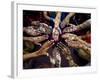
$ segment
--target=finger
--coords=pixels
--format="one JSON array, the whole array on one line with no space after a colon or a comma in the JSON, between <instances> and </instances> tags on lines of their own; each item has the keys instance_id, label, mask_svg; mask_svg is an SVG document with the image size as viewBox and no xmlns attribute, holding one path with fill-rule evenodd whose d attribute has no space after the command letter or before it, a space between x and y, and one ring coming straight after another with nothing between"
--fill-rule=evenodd
<instances>
[{"instance_id":1,"label":"finger","mask_svg":"<svg viewBox=\"0 0 100 80\"><path fill-rule=\"evenodd\" d=\"M36 43L34 44L41 46L41 43L34 42Z\"/></svg>"},{"instance_id":2,"label":"finger","mask_svg":"<svg viewBox=\"0 0 100 80\"><path fill-rule=\"evenodd\" d=\"M63 47L64 49L64 47L60 45L62 44L58 43L57 46L60 50L62 50L63 53L64 51Z\"/></svg>"},{"instance_id":3,"label":"finger","mask_svg":"<svg viewBox=\"0 0 100 80\"><path fill-rule=\"evenodd\" d=\"M67 43L71 41L70 39L65 39L66 44Z\"/></svg>"},{"instance_id":4,"label":"finger","mask_svg":"<svg viewBox=\"0 0 100 80\"><path fill-rule=\"evenodd\" d=\"M63 31L63 33L68 32L68 28L64 28Z\"/></svg>"},{"instance_id":5,"label":"finger","mask_svg":"<svg viewBox=\"0 0 100 80\"><path fill-rule=\"evenodd\" d=\"M65 39L65 38L69 37L67 35L67 33L66 33L61 36L61 37Z\"/></svg>"},{"instance_id":6,"label":"finger","mask_svg":"<svg viewBox=\"0 0 100 80\"><path fill-rule=\"evenodd\" d=\"M53 46L54 44L55 43L50 43L52 44L48 45L47 49L46 47L47 50Z\"/></svg>"},{"instance_id":7,"label":"finger","mask_svg":"<svg viewBox=\"0 0 100 80\"><path fill-rule=\"evenodd\" d=\"M48 46L49 46L54 43L54 40L50 40L49 42L48 40Z\"/></svg>"},{"instance_id":8,"label":"finger","mask_svg":"<svg viewBox=\"0 0 100 80\"><path fill-rule=\"evenodd\" d=\"M54 40L50 40L51 43L54 43Z\"/></svg>"},{"instance_id":9,"label":"finger","mask_svg":"<svg viewBox=\"0 0 100 80\"><path fill-rule=\"evenodd\" d=\"M44 45L44 47L42 48L47 49L53 45L54 45L54 40L49 41L49 39Z\"/></svg>"},{"instance_id":10,"label":"finger","mask_svg":"<svg viewBox=\"0 0 100 80\"><path fill-rule=\"evenodd\" d=\"M47 52L45 52L47 51L43 52L42 56L43 55L49 56Z\"/></svg>"},{"instance_id":11,"label":"finger","mask_svg":"<svg viewBox=\"0 0 100 80\"><path fill-rule=\"evenodd\" d=\"M48 41L43 44L49 44L50 43L49 39Z\"/></svg>"},{"instance_id":12,"label":"finger","mask_svg":"<svg viewBox=\"0 0 100 80\"><path fill-rule=\"evenodd\" d=\"M53 46L54 44L54 42L52 42L52 43L49 47L49 48Z\"/></svg>"},{"instance_id":13,"label":"finger","mask_svg":"<svg viewBox=\"0 0 100 80\"><path fill-rule=\"evenodd\" d=\"M43 49L43 52L47 52L49 48L50 47L45 47L47 48Z\"/></svg>"},{"instance_id":14,"label":"finger","mask_svg":"<svg viewBox=\"0 0 100 80\"><path fill-rule=\"evenodd\" d=\"M82 44L81 44L77 41L68 41L67 43L69 44L67 45L75 48L81 48Z\"/></svg>"}]
</instances>

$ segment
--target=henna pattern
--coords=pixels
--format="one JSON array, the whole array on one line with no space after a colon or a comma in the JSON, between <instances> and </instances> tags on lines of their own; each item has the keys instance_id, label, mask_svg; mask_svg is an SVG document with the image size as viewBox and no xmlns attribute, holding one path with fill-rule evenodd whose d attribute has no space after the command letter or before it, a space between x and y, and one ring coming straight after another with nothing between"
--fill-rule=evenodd
<instances>
[{"instance_id":1,"label":"henna pattern","mask_svg":"<svg viewBox=\"0 0 100 80\"><path fill-rule=\"evenodd\" d=\"M73 58L70 48L73 48L77 50L78 52L78 56L79 56L84 59L88 61L89 63L91 60L91 45L85 41L83 39L82 41L82 36L79 36L73 33L76 31L79 31L80 33L80 30L86 29L91 27L91 19L89 19L80 24L77 25L70 23L71 17L72 17L76 14L72 12L70 13L61 21L61 12L56 12L56 17L54 18L48 16L46 11L43 13L45 18L48 20L53 22L54 23L54 27L50 26L47 24L43 22L36 20L38 21L33 21L31 22L31 26L25 27L23 28L23 32L24 32L29 36L24 36L23 39L23 41L26 41L26 43L30 43L31 44L24 44L28 47L32 46L31 43L36 45L40 45L39 48L40 46L39 50L35 51L30 53L31 52L25 52L24 50L24 53L29 53L27 54L22 54L24 55L23 58L25 62L27 59L31 59L37 57L45 55L46 56L50 59L50 63L54 66L52 67L61 67L62 59L61 55L63 55L68 63L68 66L71 67L77 67L81 65L77 64ZM53 48L51 52L51 55L48 50L51 48L52 48L53 46ZM42 42L44 43L41 43Z\"/></svg>"}]
</instances>

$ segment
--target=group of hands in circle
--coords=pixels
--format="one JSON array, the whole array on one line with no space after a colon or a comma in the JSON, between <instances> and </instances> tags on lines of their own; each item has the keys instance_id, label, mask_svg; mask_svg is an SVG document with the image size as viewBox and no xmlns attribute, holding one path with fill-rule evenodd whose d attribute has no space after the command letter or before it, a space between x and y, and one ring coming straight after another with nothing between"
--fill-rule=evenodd
<instances>
[{"instance_id":1,"label":"group of hands in circle","mask_svg":"<svg viewBox=\"0 0 100 80\"><path fill-rule=\"evenodd\" d=\"M41 47L38 51L27 54L24 54L23 59L25 60L36 57L43 55L49 56L48 51L48 49L52 47L52 46L56 43L54 42L59 40L59 35L61 34L63 35L61 35L61 38L63 38L67 44L68 46L79 49L84 49L82 50L86 51L87 54L90 55L90 48L91 50L90 44L89 44L83 40L78 36L74 34L68 32L71 32L77 30L77 27L74 25L69 23L70 19L71 16L75 14L76 13L69 13L70 17L68 18L67 18L61 22L60 20L61 14L62 13L58 12L56 17L55 18L54 20L52 17L52 19L49 17L50 18L46 17L46 13L45 15L45 19L46 18L53 21L54 23L54 27L52 31L52 38L54 39L50 40L47 40ZM60 24L61 28L63 28L66 26L64 25L68 25L70 26L65 28L68 28L63 30L64 31L61 31L59 26ZM68 51L66 47L63 46L62 49L64 52L69 53L66 51ZM61 33L63 33L65 34L63 34Z\"/></svg>"}]
</instances>

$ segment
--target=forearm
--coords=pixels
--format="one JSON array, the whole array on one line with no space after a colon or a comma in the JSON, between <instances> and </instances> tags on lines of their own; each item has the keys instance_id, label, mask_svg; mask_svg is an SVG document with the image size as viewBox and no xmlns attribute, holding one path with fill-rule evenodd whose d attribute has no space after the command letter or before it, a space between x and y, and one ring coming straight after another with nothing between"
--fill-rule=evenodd
<instances>
[{"instance_id":1,"label":"forearm","mask_svg":"<svg viewBox=\"0 0 100 80\"><path fill-rule=\"evenodd\" d=\"M78 40L81 44L82 46L79 48L85 51L86 53L90 55L91 47L92 46L88 43L79 38L78 39Z\"/></svg>"},{"instance_id":2,"label":"forearm","mask_svg":"<svg viewBox=\"0 0 100 80\"><path fill-rule=\"evenodd\" d=\"M79 28L77 29L80 30L85 28L89 28L91 25L91 19L90 19L88 20L87 20L81 24L75 27Z\"/></svg>"},{"instance_id":3,"label":"forearm","mask_svg":"<svg viewBox=\"0 0 100 80\"><path fill-rule=\"evenodd\" d=\"M33 43L38 42L36 43L40 42L44 41L44 40L48 39L48 35L41 35L43 36L33 37L23 37L23 40L28 41L35 42Z\"/></svg>"},{"instance_id":4,"label":"forearm","mask_svg":"<svg viewBox=\"0 0 100 80\"><path fill-rule=\"evenodd\" d=\"M83 49L77 49L78 53L79 56L84 59L88 61L90 61L91 55L87 54Z\"/></svg>"},{"instance_id":5,"label":"forearm","mask_svg":"<svg viewBox=\"0 0 100 80\"><path fill-rule=\"evenodd\" d=\"M66 15L66 18L70 18L76 14L74 12L70 12L68 15L67 17Z\"/></svg>"},{"instance_id":6,"label":"forearm","mask_svg":"<svg viewBox=\"0 0 100 80\"><path fill-rule=\"evenodd\" d=\"M79 37L78 40L80 42L84 45L90 48L92 46L90 44L83 40Z\"/></svg>"},{"instance_id":7,"label":"forearm","mask_svg":"<svg viewBox=\"0 0 100 80\"><path fill-rule=\"evenodd\" d=\"M73 67L78 66L74 61L71 55L71 53L69 49L68 48L68 52L65 52L65 57L68 62L70 67Z\"/></svg>"},{"instance_id":8,"label":"forearm","mask_svg":"<svg viewBox=\"0 0 100 80\"><path fill-rule=\"evenodd\" d=\"M62 12L58 12L56 17L55 20L55 27L57 27L58 28L60 23L61 13Z\"/></svg>"},{"instance_id":9,"label":"forearm","mask_svg":"<svg viewBox=\"0 0 100 80\"><path fill-rule=\"evenodd\" d=\"M50 20L50 17L48 16L46 11L43 13L45 18L48 20Z\"/></svg>"},{"instance_id":10,"label":"forearm","mask_svg":"<svg viewBox=\"0 0 100 80\"><path fill-rule=\"evenodd\" d=\"M70 20L71 17L75 15L75 13L71 12L65 17L64 21L67 25L67 21Z\"/></svg>"},{"instance_id":11,"label":"forearm","mask_svg":"<svg viewBox=\"0 0 100 80\"><path fill-rule=\"evenodd\" d=\"M28 59L35 58L33 57L38 57L40 52L40 50L37 51L32 53L28 53L23 55L23 59L24 61Z\"/></svg>"},{"instance_id":12,"label":"forearm","mask_svg":"<svg viewBox=\"0 0 100 80\"><path fill-rule=\"evenodd\" d=\"M38 32L35 28L34 30L32 26L28 26L30 27L25 27L23 28L23 32L24 32L29 35L33 36L37 36L41 34L42 33Z\"/></svg>"},{"instance_id":13,"label":"forearm","mask_svg":"<svg viewBox=\"0 0 100 80\"><path fill-rule=\"evenodd\" d=\"M91 52L91 48L85 45L83 45L81 49L85 51L88 55L92 55L89 53Z\"/></svg>"},{"instance_id":14,"label":"forearm","mask_svg":"<svg viewBox=\"0 0 100 80\"><path fill-rule=\"evenodd\" d=\"M36 57L43 55L47 55L47 52L50 47L54 45L54 41L52 40L45 42L41 48L37 51L32 53L24 54L23 56L23 60L25 60Z\"/></svg>"},{"instance_id":15,"label":"forearm","mask_svg":"<svg viewBox=\"0 0 100 80\"><path fill-rule=\"evenodd\" d=\"M65 57L68 62L70 67L73 67L78 66L74 61L71 55L72 54L65 56Z\"/></svg>"}]
</instances>

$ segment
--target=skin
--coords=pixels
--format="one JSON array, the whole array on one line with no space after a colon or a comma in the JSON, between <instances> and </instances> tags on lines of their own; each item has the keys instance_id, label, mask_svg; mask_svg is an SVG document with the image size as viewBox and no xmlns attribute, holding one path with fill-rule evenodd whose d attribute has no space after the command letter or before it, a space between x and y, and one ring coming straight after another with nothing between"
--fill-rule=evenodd
<instances>
[{"instance_id":1,"label":"skin","mask_svg":"<svg viewBox=\"0 0 100 80\"><path fill-rule=\"evenodd\" d=\"M68 24L71 25L69 27L65 27L63 30L63 33L67 32L71 32L78 31L83 29L88 28L91 26L91 19L87 20L84 22L76 26L72 24Z\"/></svg>"},{"instance_id":2,"label":"skin","mask_svg":"<svg viewBox=\"0 0 100 80\"><path fill-rule=\"evenodd\" d=\"M90 44L91 42L91 32L89 31L87 31L86 34L79 36L81 39L86 41L86 42Z\"/></svg>"},{"instance_id":3,"label":"skin","mask_svg":"<svg viewBox=\"0 0 100 80\"><path fill-rule=\"evenodd\" d=\"M23 32L27 33L29 35L33 36L37 36L41 34L41 33L37 31L37 30L32 27L34 26L28 26L30 27L25 27L23 28Z\"/></svg>"},{"instance_id":4,"label":"skin","mask_svg":"<svg viewBox=\"0 0 100 80\"><path fill-rule=\"evenodd\" d=\"M90 61L91 60L91 56L86 53L83 49L77 49L79 56L84 59L88 61Z\"/></svg>"},{"instance_id":5,"label":"skin","mask_svg":"<svg viewBox=\"0 0 100 80\"><path fill-rule=\"evenodd\" d=\"M61 25L61 27L62 29L63 27L65 31L62 32L71 32L85 28L89 27L90 25L90 21L88 20L85 22L77 26L74 25L69 23L70 22L70 18L73 16L74 16L75 13L69 13L62 22L60 20L61 16L61 12L57 12L57 14L54 20L53 18L52 21L54 22L54 26L52 34L53 39L56 41L60 40L59 39L60 30L59 25L60 23ZM80 39L77 35L73 35L73 34L68 33L63 35L62 34L62 38L64 38L66 43L68 43L68 46L80 49L80 53L83 53L81 54L80 54L84 59L84 55L83 57L84 54L87 60L89 60L89 58L87 58L87 55L90 56L90 45L88 44L84 41ZM46 35L40 36L38 35L41 35L41 33L36 31L35 29L39 29L38 28L40 25L44 27L46 26L47 27L49 26L45 24L41 24L40 22L36 22L32 21L31 26L32 24L31 29L24 28L24 32L25 32L30 35L32 36L36 36L38 37L24 37L24 40L27 41L33 42L34 44L41 45L39 42L43 41L47 39L49 38L45 36ZM23 57L24 61L28 59L29 59L43 55L47 55L48 57L48 53L47 52L49 48L53 45L54 45L54 41L50 40L52 41L48 41L45 43L43 45L38 51L26 54L23 55ZM70 67L71 66L78 66L74 61L71 55L71 53L69 49L65 46L61 44L60 43L58 47L60 48L61 52L63 52L65 56L67 61L68 61ZM44 12L44 16L47 20L51 20L49 16L48 17L47 12ZM69 25L69 27L68 28L64 28L66 26L64 25Z\"/></svg>"},{"instance_id":6,"label":"skin","mask_svg":"<svg viewBox=\"0 0 100 80\"><path fill-rule=\"evenodd\" d=\"M48 41L43 44L43 45L38 51L26 54L23 55L23 59L24 61L28 59L29 59L43 55L49 55L47 53L48 49L54 45L54 41L52 40L50 41Z\"/></svg>"},{"instance_id":7,"label":"skin","mask_svg":"<svg viewBox=\"0 0 100 80\"><path fill-rule=\"evenodd\" d=\"M69 24L70 18L76 14L74 12L70 12L61 23L61 26L65 26L66 24ZM50 21L50 17L48 15L47 11L44 11L43 13L45 18ZM53 22L57 21L55 20L57 17L54 19ZM58 13L60 13L60 12L57 12L58 15L59 15ZM60 14L61 15L61 14ZM62 28L63 28L63 27Z\"/></svg>"},{"instance_id":8,"label":"skin","mask_svg":"<svg viewBox=\"0 0 100 80\"><path fill-rule=\"evenodd\" d=\"M77 26L79 30L82 29L87 28L91 26L91 19L89 19L87 20L81 24Z\"/></svg>"},{"instance_id":9,"label":"skin","mask_svg":"<svg viewBox=\"0 0 100 80\"><path fill-rule=\"evenodd\" d=\"M32 26L37 26L36 28L38 28L39 25L40 23L40 21L33 21L31 23ZM35 27L34 27L35 28Z\"/></svg>"},{"instance_id":10,"label":"skin","mask_svg":"<svg viewBox=\"0 0 100 80\"><path fill-rule=\"evenodd\" d=\"M70 67L73 67L78 66L74 61L71 55L71 53L68 47L63 44L64 43L60 43L58 44L58 48L60 48L61 52L63 52L64 55L69 64Z\"/></svg>"},{"instance_id":11,"label":"skin","mask_svg":"<svg viewBox=\"0 0 100 80\"><path fill-rule=\"evenodd\" d=\"M55 41L58 41L59 39L60 30L59 25L61 21L60 20L61 16L61 12L57 12L55 19L53 19L54 24L53 33L52 31L52 36ZM45 18L50 21L51 20L46 11L44 12L43 13Z\"/></svg>"},{"instance_id":12,"label":"skin","mask_svg":"<svg viewBox=\"0 0 100 80\"><path fill-rule=\"evenodd\" d=\"M49 25L48 27L48 25L44 23L40 23L40 25L39 29L42 28L41 33L47 34L51 34L52 30L51 29Z\"/></svg>"},{"instance_id":13,"label":"skin","mask_svg":"<svg viewBox=\"0 0 100 80\"><path fill-rule=\"evenodd\" d=\"M70 21L70 18L76 14L74 12L70 12L61 23L61 28L64 28L66 24L67 25L68 25Z\"/></svg>"},{"instance_id":14,"label":"skin","mask_svg":"<svg viewBox=\"0 0 100 80\"><path fill-rule=\"evenodd\" d=\"M81 49L85 51L88 55L92 55L90 54L91 50L90 44L88 44L88 43L84 41L76 35L70 33L66 33L62 35L62 38L64 38L66 43L68 44L68 46L75 48Z\"/></svg>"},{"instance_id":15,"label":"skin","mask_svg":"<svg viewBox=\"0 0 100 80\"><path fill-rule=\"evenodd\" d=\"M50 61L52 64L52 66L61 67L61 57L60 53L57 48L58 47L55 47L52 52L52 56L48 56L50 57Z\"/></svg>"},{"instance_id":16,"label":"skin","mask_svg":"<svg viewBox=\"0 0 100 80\"><path fill-rule=\"evenodd\" d=\"M64 33L67 32L72 32L77 30L77 27L73 24L69 24L68 27L65 27L62 32Z\"/></svg>"},{"instance_id":17,"label":"skin","mask_svg":"<svg viewBox=\"0 0 100 80\"><path fill-rule=\"evenodd\" d=\"M58 28L60 23L61 13L62 12L57 12L57 13L54 23L55 23L54 27Z\"/></svg>"},{"instance_id":18,"label":"skin","mask_svg":"<svg viewBox=\"0 0 100 80\"><path fill-rule=\"evenodd\" d=\"M53 29L52 36L55 41L58 41L59 39L60 30L59 32L60 27L59 29L59 27L61 15L61 12L57 12L57 15L54 22L54 28Z\"/></svg>"},{"instance_id":19,"label":"skin","mask_svg":"<svg viewBox=\"0 0 100 80\"><path fill-rule=\"evenodd\" d=\"M39 43L45 40L48 39L48 35L41 35L43 36L31 37L23 37L24 42L25 41L29 41L35 43L33 44L42 45Z\"/></svg>"},{"instance_id":20,"label":"skin","mask_svg":"<svg viewBox=\"0 0 100 80\"><path fill-rule=\"evenodd\" d=\"M50 26L48 26L48 25L44 23L40 23L39 21L32 21L31 24L32 26L25 27L24 26L23 31L29 35L33 36L37 36L42 34L42 33L46 34L50 34L51 32Z\"/></svg>"},{"instance_id":21,"label":"skin","mask_svg":"<svg viewBox=\"0 0 100 80\"><path fill-rule=\"evenodd\" d=\"M44 11L43 14L46 19L50 21L50 17L48 15L47 11Z\"/></svg>"}]
</instances>

